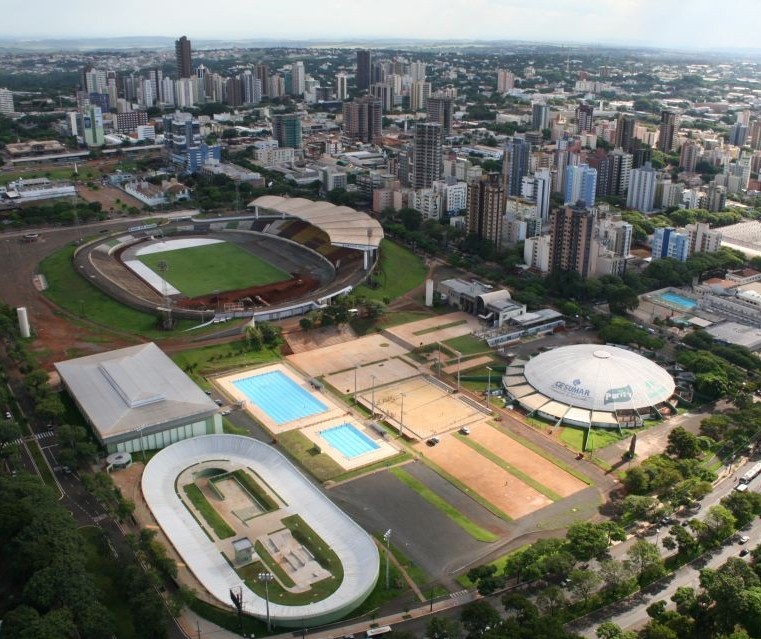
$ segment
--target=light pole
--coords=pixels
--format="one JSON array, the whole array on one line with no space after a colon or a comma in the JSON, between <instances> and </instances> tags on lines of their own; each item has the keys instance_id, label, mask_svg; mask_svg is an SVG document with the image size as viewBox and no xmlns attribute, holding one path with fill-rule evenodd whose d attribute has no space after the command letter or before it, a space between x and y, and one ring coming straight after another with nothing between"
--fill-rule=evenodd
<instances>
[{"instance_id":1,"label":"light pole","mask_svg":"<svg viewBox=\"0 0 761 639\"><path fill-rule=\"evenodd\" d=\"M657 529L656 527L656 538L655 545L658 546L661 529L659 526Z\"/></svg>"},{"instance_id":2,"label":"light pole","mask_svg":"<svg viewBox=\"0 0 761 639\"><path fill-rule=\"evenodd\" d=\"M491 389L490 387L491 385L491 376L492 368L487 366L488 375L488 379L487 390L485 401L485 408L489 409L489 401Z\"/></svg>"},{"instance_id":3,"label":"light pole","mask_svg":"<svg viewBox=\"0 0 761 639\"><path fill-rule=\"evenodd\" d=\"M140 445L143 461L144 463L146 459L143 436L143 432L144 426L141 426L139 430L140 436Z\"/></svg>"},{"instance_id":4,"label":"light pole","mask_svg":"<svg viewBox=\"0 0 761 639\"><path fill-rule=\"evenodd\" d=\"M462 352L457 351L457 389L459 393L460 387L460 368Z\"/></svg>"},{"instance_id":5,"label":"light pole","mask_svg":"<svg viewBox=\"0 0 761 639\"><path fill-rule=\"evenodd\" d=\"M268 586L269 582L274 579L274 575L268 572L262 572L258 574L258 580L264 583L265 587L266 611L267 623L267 627L268 631L271 631L271 625L270 610L269 601Z\"/></svg>"},{"instance_id":6,"label":"light pole","mask_svg":"<svg viewBox=\"0 0 761 639\"><path fill-rule=\"evenodd\" d=\"M357 374L359 366L355 366L354 375L354 402L356 406L357 400Z\"/></svg>"},{"instance_id":7,"label":"light pole","mask_svg":"<svg viewBox=\"0 0 761 639\"><path fill-rule=\"evenodd\" d=\"M374 419L375 413L375 403L374 398L375 390L376 376L371 374L372 383L371 404L371 419Z\"/></svg>"},{"instance_id":8,"label":"light pole","mask_svg":"<svg viewBox=\"0 0 761 639\"><path fill-rule=\"evenodd\" d=\"M403 434L403 427L404 429L403 422L404 400L405 396L406 398L406 393L400 393L401 398L400 419L400 429L399 433L401 437Z\"/></svg>"},{"instance_id":9,"label":"light pole","mask_svg":"<svg viewBox=\"0 0 761 639\"><path fill-rule=\"evenodd\" d=\"M389 529L384 533L383 538L387 545L386 568L385 578L386 584L386 589L390 588L389 587L390 577L390 540L392 531Z\"/></svg>"}]
</instances>

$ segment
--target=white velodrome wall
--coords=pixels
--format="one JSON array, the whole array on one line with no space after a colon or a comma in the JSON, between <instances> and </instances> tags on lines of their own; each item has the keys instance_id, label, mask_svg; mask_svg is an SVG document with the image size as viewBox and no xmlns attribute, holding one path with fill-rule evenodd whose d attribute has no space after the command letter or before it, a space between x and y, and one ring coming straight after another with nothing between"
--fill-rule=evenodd
<instances>
[{"instance_id":1,"label":"white velodrome wall","mask_svg":"<svg viewBox=\"0 0 761 639\"><path fill-rule=\"evenodd\" d=\"M292 627L323 624L342 618L358 606L372 591L378 579L380 561L377 548L370 536L305 478L283 455L269 445L250 438L234 435L208 435L182 441L167 447L154 456L145 468L142 478L142 490L147 503L159 524L189 568L210 594L226 607L232 607L229 594L231 588L243 588L244 613L266 619L266 601L245 586L181 501L176 492L175 481L178 475L190 466L208 461L225 459L252 469L263 477L273 490L317 532L334 550L343 564L344 578L337 591L322 601L302 606L287 606L270 602L270 611L273 624Z\"/></svg>"}]
</instances>

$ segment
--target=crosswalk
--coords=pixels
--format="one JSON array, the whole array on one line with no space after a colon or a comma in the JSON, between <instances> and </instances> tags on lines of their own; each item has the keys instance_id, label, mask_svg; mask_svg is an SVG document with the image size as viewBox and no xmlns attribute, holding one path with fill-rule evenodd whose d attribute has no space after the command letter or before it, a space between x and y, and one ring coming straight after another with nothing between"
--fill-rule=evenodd
<instances>
[{"instance_id":1,"label":"crosswalk","mask_svg":"<svg viewBox=\"0 0 761 639\"><path fill-rule=\"evenodd\" d=\"M55 432L52 430L42 432L38 433L34 433L32 437L38 441L44 440L51 437L55 435ZM21 437L11 442L12 444L19 445L30 438L26 437Z\"/></svg>"},{"instance_id":2,"label":"crosswalk","mask_svg":"<svg viewBox=\"0 0 761 639\"><path fill-rule=\"evenodd\" d=\"M453 599L466 596L470 593L469 592L468 590L461 590L456 592L450 593L449 597Z\"/></svg>"}]
</instances>

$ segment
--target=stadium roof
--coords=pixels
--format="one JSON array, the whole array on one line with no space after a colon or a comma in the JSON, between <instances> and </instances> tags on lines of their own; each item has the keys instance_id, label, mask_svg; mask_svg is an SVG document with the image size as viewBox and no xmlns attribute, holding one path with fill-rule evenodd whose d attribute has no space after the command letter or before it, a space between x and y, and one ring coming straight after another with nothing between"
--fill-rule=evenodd
<instances>
[{"instance_id":1,"label":"stadium roof","mask_svg":"<svg viewBox=\"0 0 761 639\"><path fill-rule=\"evenodd\" d=\"M178 496L175 481L185 469L204 462L225 463L248 468L257 473L287 506L284 510L283 517L297 512L340 558L344 573L343 580L337 590L323 600L299 606L283 605L270 600L269 608L272 619L280 625L301 627L305 620L312 626L341 618L358 606L374 588L379 574L380 559L376 545L367 533L334 504L279 452L270 446L248 437L232 435L207 435L180 441L158 452L146 466L142 478L142 491L153 515L188 567L209 593L230 608L229 590L241 587L242 580L197 522ZM266 601L242 584L243 606L246 612L261 618L266 617Z\"/></svg>"},{"instance_id":2,"label":"stadium roof","mask_svg":"<svg viewBox=\"0 0 761 639\"><path fill-rule=\"evenodd\" d=\"M55 364L58 373L86 417L96 430L104 443L129 439L138 431L145 435L178 425L206 419L218 410L216 404L166 355L153 342L61 362Z\"/></svg>"},{"instance_id":3,"label":"stadium roof","mask_svg":"<svg viewBox=\"0 0 761 639\"><path fill-rule=\"evenodd\" d=\"M658 365L637 353L613 346L589 344L578 344L559 348L540 354L525 364L524 371L526 382L543 395L557 402L571 406L599 411L609 411L629 409L645 409L669 400L674 393L675 385L671 375Z\"/></svg>"},{"instance_id":4,"label":"stadium roof","mask_svg":"<svg viewBox=\"0 0 761 639\"><path fill-rule=\"evenodd\" d=\"M249 202L248 207L257 207L298 218L315 226L327 234L332 244L363 250L377 248L384 236L382 227L378 221L366 214L349 207L336 205L323 201L313 201L302 198L288 198L280 196L266 195Z\"/></svg>"}]
</instances>

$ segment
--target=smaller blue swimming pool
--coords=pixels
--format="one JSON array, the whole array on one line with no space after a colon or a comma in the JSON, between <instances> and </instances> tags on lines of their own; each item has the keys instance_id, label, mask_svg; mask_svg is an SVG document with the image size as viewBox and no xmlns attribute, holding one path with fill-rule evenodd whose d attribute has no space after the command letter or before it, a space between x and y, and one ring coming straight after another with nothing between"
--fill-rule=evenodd
<instances>
[{"instance_id":1,"label":"smaller blue swimming pool","mask_svg":"<svg viewBox=\"0 0 761 639\"><path fill-rule=\"evenodd\" d=\"M379 449L379 446L371 439L351 424L345 423L326 430L318 432L320 436L327 441L329 445L339 451L339 453L348 459L352 459L371 451Z\"/></svg>"},{"instance_id":2,"label":"smaller blue swimming pool","mask_svg":"<svg viewBox=\"0 0 761 639\"><path fill-rule=\"evenodd\" d=\"M668 292L662 293L656 296L657 299L667 303L667 305L672 305L686 311L692 310L698 303L693 299L679 294L675 292L670 291Z\"/></svg>"},{"instance_id":3,"label":"smaller blue swimming pool","mask_svg":"<svg viewBox=\"0 0 761 639\"><path fill-rule=\"evenodd\" d=\"M243 393L250 402L263 410L274 421L279 425L312 415L327 411L327 406L280 371L276 370L233 381L233 386Z\"/></svg>"}]
</instances>

